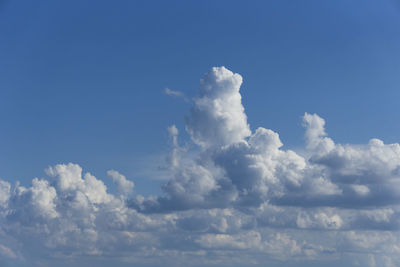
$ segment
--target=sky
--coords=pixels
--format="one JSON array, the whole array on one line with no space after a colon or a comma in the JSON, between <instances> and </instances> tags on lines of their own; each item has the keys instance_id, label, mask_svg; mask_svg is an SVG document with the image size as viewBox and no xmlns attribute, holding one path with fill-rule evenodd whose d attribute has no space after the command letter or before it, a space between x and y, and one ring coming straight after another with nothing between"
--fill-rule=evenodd
<instances>
[{"instance_id":1,"label":"sky","mask_svg":"<svg viewBox=\"0 0 400 267\"><path fill-rule=\"evenodd\" d=\"M361 266L400 266L400 132L398 100L400 96L400 2L396 0L364 1L142 1L0 1L0 266L139 266Z\"/></svg>"}]
</instances>

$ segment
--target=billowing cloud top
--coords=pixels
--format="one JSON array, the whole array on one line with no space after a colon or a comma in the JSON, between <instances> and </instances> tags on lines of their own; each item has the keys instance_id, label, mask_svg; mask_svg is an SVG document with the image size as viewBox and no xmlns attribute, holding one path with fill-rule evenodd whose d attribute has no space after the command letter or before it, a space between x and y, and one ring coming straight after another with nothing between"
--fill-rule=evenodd
<instances>
[{"instance_id":1,"label":"billowing cloud top","mask_svg":"<svg viewBox=\"0 0 400 267\"><path fill-rule=\"evenodd\" d=\"M179 145L179 131L174 125L168 128L172 149L167 161L172 178L162 186L164 195L146 197L134 192L134 183L113 169L107 173L115 184L116 193L111 195L103 182L89 173L84 173L78 164L60 164L46 169L47 178L33 178L30 188L0 180L0 255L5 258L28 262L35 265L71 260L76 266L88 260L112 259L118 263L130 262L140 266L169 265L199 265L277 266L286 261L299 266L313 262L337 263L345 261L347 266L400 266L399 228L400 224L400 144L384 144L380 139L373 139L366 145L337 145L326 133L324 120L316 114L305 113L303 117L307 157L301 156L294 151L283 149L278 133L261 127L251 132L241 100L240 88L243 77L223 67L214 67L201 79L198 94L189 113L185 118L186 130L195 146L189 150Z\"/></svg>"},{"instance_id":2,"label":"billowing cloud top","mask_svg":"<svg viewBox=\"0 0 400 267\"><path fill-rule=\"evenodd\" d=\"M201 146L205 147L227 145L238 142L249 136L251 132L247 123L247 118L242 105L239 90L242 83L242 78L239 74L235 74L223 67L218 68L214 67L201 79L198 93L198 97L194 100L194 104L190 116L186 117L186 129L195 143Z\"/></svg>"}]
</instances>

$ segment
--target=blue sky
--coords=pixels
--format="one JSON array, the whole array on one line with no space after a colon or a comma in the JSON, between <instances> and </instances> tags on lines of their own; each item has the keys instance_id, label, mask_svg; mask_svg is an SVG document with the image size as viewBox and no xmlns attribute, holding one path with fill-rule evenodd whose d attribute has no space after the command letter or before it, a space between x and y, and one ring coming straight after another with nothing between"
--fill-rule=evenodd
<instances>
[{"instance_id":1,"label":"blue sky","mask_svg":"<svg viewBox=\"0 0 400 267\"><path fill-rule=\"evenodd\" d=\"M398 107L400 75L400 1L250 1L157 1L41 1L0 1L0 177L14 188L16 180L29 189L33 177L60 177L48 180L58 193L57 179L62 179L59 170L50 175L43 170L57 164L76 163L105 183L110 192L117 194L119 179L107 179L107 170L117 170L135 183L134 195L125 198L136 199L130 208L140 213L174 212L180 208L190 212L197 209L232 208L250 203L254 206L275 201L277 206L296 201L297 195L279 199L264 195L233 202L217 199L218 205L213 206L209 190L198 195L202 199L206 194L211 203L192 202L175 192L183 174L210 182L204 188L210 189L215 181L219 185L220 181L214 169L199 163L199 158L207 158L217 146L204 129L212 128L221 145L230 145L245 140L257 150L256 128L264 127L278 133L283 147L273 147L282 150L291 149L304 156L307 162L325 165L333 175L325 179L333 184L325 185L331 195L335 192L351 190L342 186L345 174L358 181L350 187L363 195L369 187L353 176L362 175L370 185L375 176L397 178L397 152L383 152L379 156L357 147L367 144L372 149L376 143L369 143L370 138L378 138L386 144L397 143L400 138L400 111ZM209 71L215 66L223 66L244 78L240 88L241 102L225 106L242 120L220 124L204 119L203 124L195 121L208 113L197 104L200 78L207 73L212 86L219 88L219 78L228 75L224 70ZM233 166L223 165L232 160L246 161L242 149L229 156L225 152L211 161L233 177L228 178L235 182ZM392 209L395 225L398 212L397 192L388 192L394 198L387 199L377 193L369 200L395 205L378 207L386 211ZM355 208L364 207L362 201L347 196L340 200L324 199L331 209L341 205ZM18 257L35 259L34 266L44 259L27 255L33 253L30 246L8 247ZM333 160L340 155L353 163L339 171ZM192 168L190 172L172 160L176 155L186 153L183 157ZM344 229L353 231L361 219L347 225L340 210ZM156 195L155 204L149 200L136 200L138 196ZM231 241L244 239L253 235L240 232ZM204 168L213 178L209 181L199 177ZM6 204L16 210L24 210L14 196L14 204ZM178 92L184 97L165 94L165 88ZM345 153L336 144L351 144ZM262 236L275 233L269 224ZM11 230L7 238L21 242ZM196 244L212 237L209 232L206 237L199 237ZM233 125L241 131L226 132ZM285 261L290 266L302 266L295 262ZM385 168L392 170L392 174L381 173ZM84 255L76 258L77 262L84 262ZM171 125L176 125L179 134L172 130ZM336 220L331 210L327 217ZM334 139L334 147L325 138ZM38 255L48 255L44 248ZM177 205L186 200L189 206ZM323 218L317 213L308 217ZM378 257L377 264L387 261ZM383 167L375 162L389 163ZM297 236L298 244L305 240ZM371 157L371 162L360 160ZM269 134L259 131L260 136ZM361 265L364 259L357 259Z\"/></svg>"}]
</instances>

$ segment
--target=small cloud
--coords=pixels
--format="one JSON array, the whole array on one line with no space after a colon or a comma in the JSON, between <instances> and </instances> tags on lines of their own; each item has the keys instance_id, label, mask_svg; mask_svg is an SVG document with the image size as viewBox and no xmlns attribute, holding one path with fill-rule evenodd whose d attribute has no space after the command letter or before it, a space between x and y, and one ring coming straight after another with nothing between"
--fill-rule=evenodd
<instances>
[{"instance_id":1,"label":"small cloud","mask_svg":"<svg viewBox=\"0 0 400 267\"><path fill-rule=\"evenodd\" d=\"M14 259L18 258L17 257L13 251L9 248L5 246L0 244L0 255L1 255Z\"/></svg>"},{"instance_id":2,"label":"small cloud","mask_svg":"<svg viewBox=\"0 0 400 267\"><path fill-rule=\"evenodd\" d=\"M107 170L107 175L111 177L117 188L117 192L121 195L126 196L130 195L133 191L134 186L134 182L127 180L125 176L121 174L117 171L113 170L109 170L108 172Z\"/></svg>"},{"instance_id":3,"label":"small cloud","mask_svg":"<svg viewBox=\"0 0 400 267\"><path fill-rule=\"evenodd\" d=\"M184 101L188 102L188 99L182 92L169 89L170 88L165 88L164 91L165 94L169 96L177 97L185 99L184 100Z\"/></svg>"}]
</instances>

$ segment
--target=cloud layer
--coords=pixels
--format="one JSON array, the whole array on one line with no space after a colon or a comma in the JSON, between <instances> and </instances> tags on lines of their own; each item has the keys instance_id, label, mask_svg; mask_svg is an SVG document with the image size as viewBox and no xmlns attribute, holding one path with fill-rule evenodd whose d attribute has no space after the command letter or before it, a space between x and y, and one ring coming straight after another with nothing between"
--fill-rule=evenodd
<instances>
[{"instance_id":1,"label":"cloud layer","mask_svg":"<svg viewBox=\"0 0 400 267\"><path fill-rule=\"evenodd\" d=\"M134 183L115 170L106 172L115 184L116 193L110 193L103 182L76 164L60 164L46 169L47 178L34 178L29 188L0 179L0 257L15 261L30 262L33 266L68 260L79 266L84 260L111 259L119 264L132 263L145 266L170 265L214 265L223 266L242 265L279 266L284 262L299 266L321 262L327 265L345 261L347 266L400 266L400 208L400 144L386 144L377 138L364 145L336 144L326 133L324 120L316 114L305 113L303 117L307 158L291 150L285 150L277 132L261 127L251 131L241 100L240 88L243 77L223 67L214 67L201 79L198 94L189 113L185 118L186 130L194 144L188 148L180 146L178 129L174 126L168 128L172 146L167 162L172 178L162 186L164 195L145 197L134 191Z\"/></svg>"}]
</instances>

